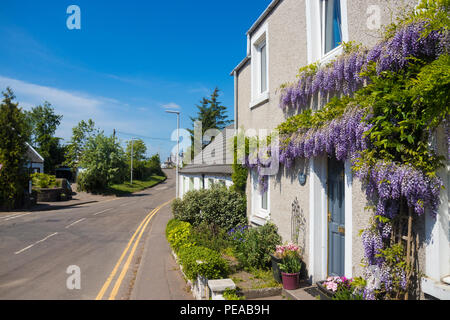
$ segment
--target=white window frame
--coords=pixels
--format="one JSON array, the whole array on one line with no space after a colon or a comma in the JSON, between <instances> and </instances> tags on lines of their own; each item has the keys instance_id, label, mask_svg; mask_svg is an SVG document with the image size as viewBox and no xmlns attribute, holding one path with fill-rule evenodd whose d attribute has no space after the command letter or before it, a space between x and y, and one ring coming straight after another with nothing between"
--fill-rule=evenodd
<instances>
[{"instance_id":1,"label":"white window frame","mask_svg":"<svg viewBox=\"0 0 450 320\"><path fill-rule=\"evenodd\" d=\"M250 40L251 60L251 97L250 108L253 108L262 104L268 101L270 96L269 94L270 90L269 79L269 49L268 24L266 23L260 27L260 28L256 33L252 35ZM266 91L261 92L262 81L261 80L261 48L265 43L266 51Z\"/></svg>"},{"instance_id":2,"label":"white window frame","mask_svg":"<svg viewBox=\"0 0 450 320\"><path fill-rule=\"evenodd\" d=\"M328 0L306 0L306 14L307 36L308 58L308 64L310 64L318 61L322 65L328 63L339 55L343 53L343 46L340 45L327 53L325 53L324 42L325 41L323 32L324 28L323 26L324 22L322 7L323 2ZM340 0L341 9L342 37L342 42L349 42L347 6L347 0Z\"/></svg>"},{"instance_id":3,"label":"white window frame","mask_svg":"<svg viewBox=\"0 0 450 320\"><path fill-rule=\"evenodd\" d=\"M270 208L271 204L270 197L270 176L268 176L267 205L267 210L262 208L262 196L259 189L258 183L258 179L257 175L254 170L251 175L252 195L251 193L252 199L252 214L251 221L261 225L270 220Z\"/></svg>"}]
</instances>

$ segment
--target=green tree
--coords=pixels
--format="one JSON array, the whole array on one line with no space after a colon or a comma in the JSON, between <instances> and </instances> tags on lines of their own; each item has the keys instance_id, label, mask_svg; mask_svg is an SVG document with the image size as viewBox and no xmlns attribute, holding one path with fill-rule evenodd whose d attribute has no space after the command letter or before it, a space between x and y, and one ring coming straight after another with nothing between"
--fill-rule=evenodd
<instances>
[{"instance_id":1,"label":"green tree","mask_svg":"<svg viewBox=\"0 0 450 320\"><path fill-rule=\"evenodd\" d=\"M65 149L60 144L61 138L54 137L56 131L61 122L63 116L55 114L54 110L49 102L45 101L43 105L36 106L26 113L29 124L31 128L31 135L30 142L41 155L44 159L44 169L45 173L54 173L55 167L63 162L65 155L64 156Z\"/></svg>"},{"instance_id":2,"label":"green tree","mask_svg":"<svg viewBox=\"0 0 450 320\"><path fill-rule=\"evenodd\" d=\"M95 135L98 133L98 129L95 128L95 122L90 118L87 122L83 120L79 122L76 126L72 128L72 136L70 141L67 147L66 160L63 164L71 168L76 169L80 160L88 140L90 137Z\"/></svg>"},{"instance_id":3,"label":"green tree","mask_svg":"<svg viewBox=\"0 0 450 320\"><path fill-rule=\"evenodd\" d=\"M102 131L96 135L89 138L85 146L85 149L80 160L80 167L82 167L86 170L79 174L78 180L78 184L81 190L90 192L103 191L111 184L124 182L126 175L126 162L125 153L120 145L113 136L107 137Z\"/></svg>"},{"instance_id":4,"label":"green tree","mask_svg":"<svg viewBox=\"0 0 450 320\"><path fill-rule=\"evenodd\" d=\"M11 209L21 204L29 178L28 172L26 168L27 159L26 158L27 147L26 143L29 138L28 134L29 130L25 115L18 106L18 103L14 103L15 95L9 87L2 93L4 98L0 106L0 203L0 207Z\"/></svg>"},{"instance_id":5,"label":"green tree","mask_svg":"<svg viewBox=\"0 0 450 320\"><path fill-rule=\"evenodd\" d=\"M222 130L232 123L234 121L228 120L228 117L226 113L227 108L221 104L222 103L218 101L219 93L220 91L218 87L216 87L209 100L210 106L211 111L214 118L214 124L211 128L216 128L220 130Z\"/></svg>"},{"instance_id":6,"label":"green tree","mask_svg":"<svg viewBox=\"0 0 450 320\"><path fill-rule=\"evenodd\" d=\"M198 111L196 117L190 117L194 127L195 122L197 121L201 122L202 126L202 138L207 130L211 129L215 129L222 130L229 125L232 121L227 119L228 117L226 113L226 107L222 105L220 101L218 100L220 91L219 88L216 87L211 95L209 99L205 97L200 101L200 105L196 105ZM191 136L191 145L194 145L194 129L187 129ZM202 139L201 143L202 145L202 149L206 147L212 141L206 141ZM190 149L191 156L192 158L196 155L193 146Z\"/></svg>"},{"instance_id":7,"label":"green tree","mask_svg":"<svg viewBox=\"0 0 450 320\"><path fill-rule=\"evenodd\" d=\"M165 176L164 172L162 170L161 166L161 162L159 154L155 154L147 160L145 161L145 165L149 170L149 174L152 175Z\"/></svg>"},{"instance_id":8,"label":"green tree","mask_svg":"<svg viewBox=\"0 0 450 320\"><path fill-rule=\"evenodd\" d=\"M147 149L146 145L143 140L139 139L135 140L132 140L128 141L126 148L126 155L128 162L131 160L132 150L133 152L133 160L136 161L141 161L145 159L146 155Z\"/></svg>"}]
</instances>

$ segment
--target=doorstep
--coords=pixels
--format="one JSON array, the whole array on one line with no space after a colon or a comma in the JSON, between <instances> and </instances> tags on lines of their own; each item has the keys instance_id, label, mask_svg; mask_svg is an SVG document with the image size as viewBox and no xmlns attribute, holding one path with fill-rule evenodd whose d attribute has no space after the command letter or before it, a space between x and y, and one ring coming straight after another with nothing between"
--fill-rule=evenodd
<instances>
[{"instance_id":1,"label":"doorstep","mask_svg":"<svg viewBox=\"0 0 450 320\"><path fill-rule=\"evenodd\" d=\"M287 290L283 288L282 293L287 299L294 300L306 300L304 301L313 300L331 300L321 292L316 285L311 285L302 283L299 289L293 290Z\"/></svg>"}]
</instances>

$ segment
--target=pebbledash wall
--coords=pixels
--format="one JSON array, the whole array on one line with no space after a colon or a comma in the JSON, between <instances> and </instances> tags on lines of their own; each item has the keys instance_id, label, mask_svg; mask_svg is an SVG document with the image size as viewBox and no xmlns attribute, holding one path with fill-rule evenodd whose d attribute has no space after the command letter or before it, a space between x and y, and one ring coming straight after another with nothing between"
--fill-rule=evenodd
<instances>
[{"instance_id":1,"label":"pebbledash wall","mask_svg":"<svg viewBox=\"0 0 450 320\"><path fill-rule=\"evenodd\" d=\"M280 86L284 83L295 81L299 68L317 61L328 62L343 51L341 46L322 57L320 50L320 13L320 0L274 0L247 33L247 54L240 64L231 72L235 82L235 130L262 129L273 130L288 117L279 106L280 98ZM269 178L268 209L262 211L258 203L260 201L251 173L247 184L248 218L254 224L262 224L271 219L278 227L284 241L295 241L303 248L303 255L311 282L323 280L328 276L327 267L327 235L326 156L308 160L297 160L294 166L288 169L281 166L278 174ZM380 40L381 30L373 28L377 21L381 26L393 22L396 15L407 7L413 7L418 4L417 0L390 1L384 0L362 1L358 0L340 0L342 20L342 37L345 42L354 41L370 48ZM361 261L364 253L359 231L367 226L371 213L365 211L366 202L365 193L359 180L352 177L350 163L345 163L345 276L350 277L361 276L363 272ZM267 69L267 93L263 95L255 94L255 86L261 76L255 69L260 61L255 50L261 41L265 41ZM422 243L419 254L419 264L425 268L425 264L430 264L431 251ZM448 221L448 191L442 193L443 208ZM298 172L306 173L306 184L301 186L298 179ZM429 220L424 226L430 230L437 227ZM424 227L421 233L421 239L425 239L427 232ZM317 109L321 103L313 101L311 107ZM293 226L294 222L299 229L298 238ZM445 245L445 236L440 242L441 247ZM448 268L448 261L444 261L443 269ZM447 177L443 179L448 186L448 172ZM445 137L441 135L438 141L443 141ZM448 222L446 243L448 247ZM440 148L446 149L445 142ZM425 258L425 250L429 251Z\"/></svg>"}]
</instances>

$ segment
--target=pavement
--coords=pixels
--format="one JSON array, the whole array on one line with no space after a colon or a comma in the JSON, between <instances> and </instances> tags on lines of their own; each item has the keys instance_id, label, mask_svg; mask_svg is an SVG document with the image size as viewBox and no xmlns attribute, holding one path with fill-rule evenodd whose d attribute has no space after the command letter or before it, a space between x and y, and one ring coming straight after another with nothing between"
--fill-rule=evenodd
<instances>
[{"instance_id":1,"label":"pavement","mask_svg":"<svg viewBox=\"0 0 450 320\"><path fill-rule=\"evenodd\" d=\"M58 299L73 300L113 299L117 300L136 299L192 299L191 295L186 291L184 282L171 255L169 247L165 239L165 224L171 217L170 202L175 196L174 170L167 170L168 180L154 187L126 197L96 197L90 199L75 196L71 203L46 204L34 208L29 211L0 212L0 299L21 300L54 300Z\"/></svg>"}]
</instances>

